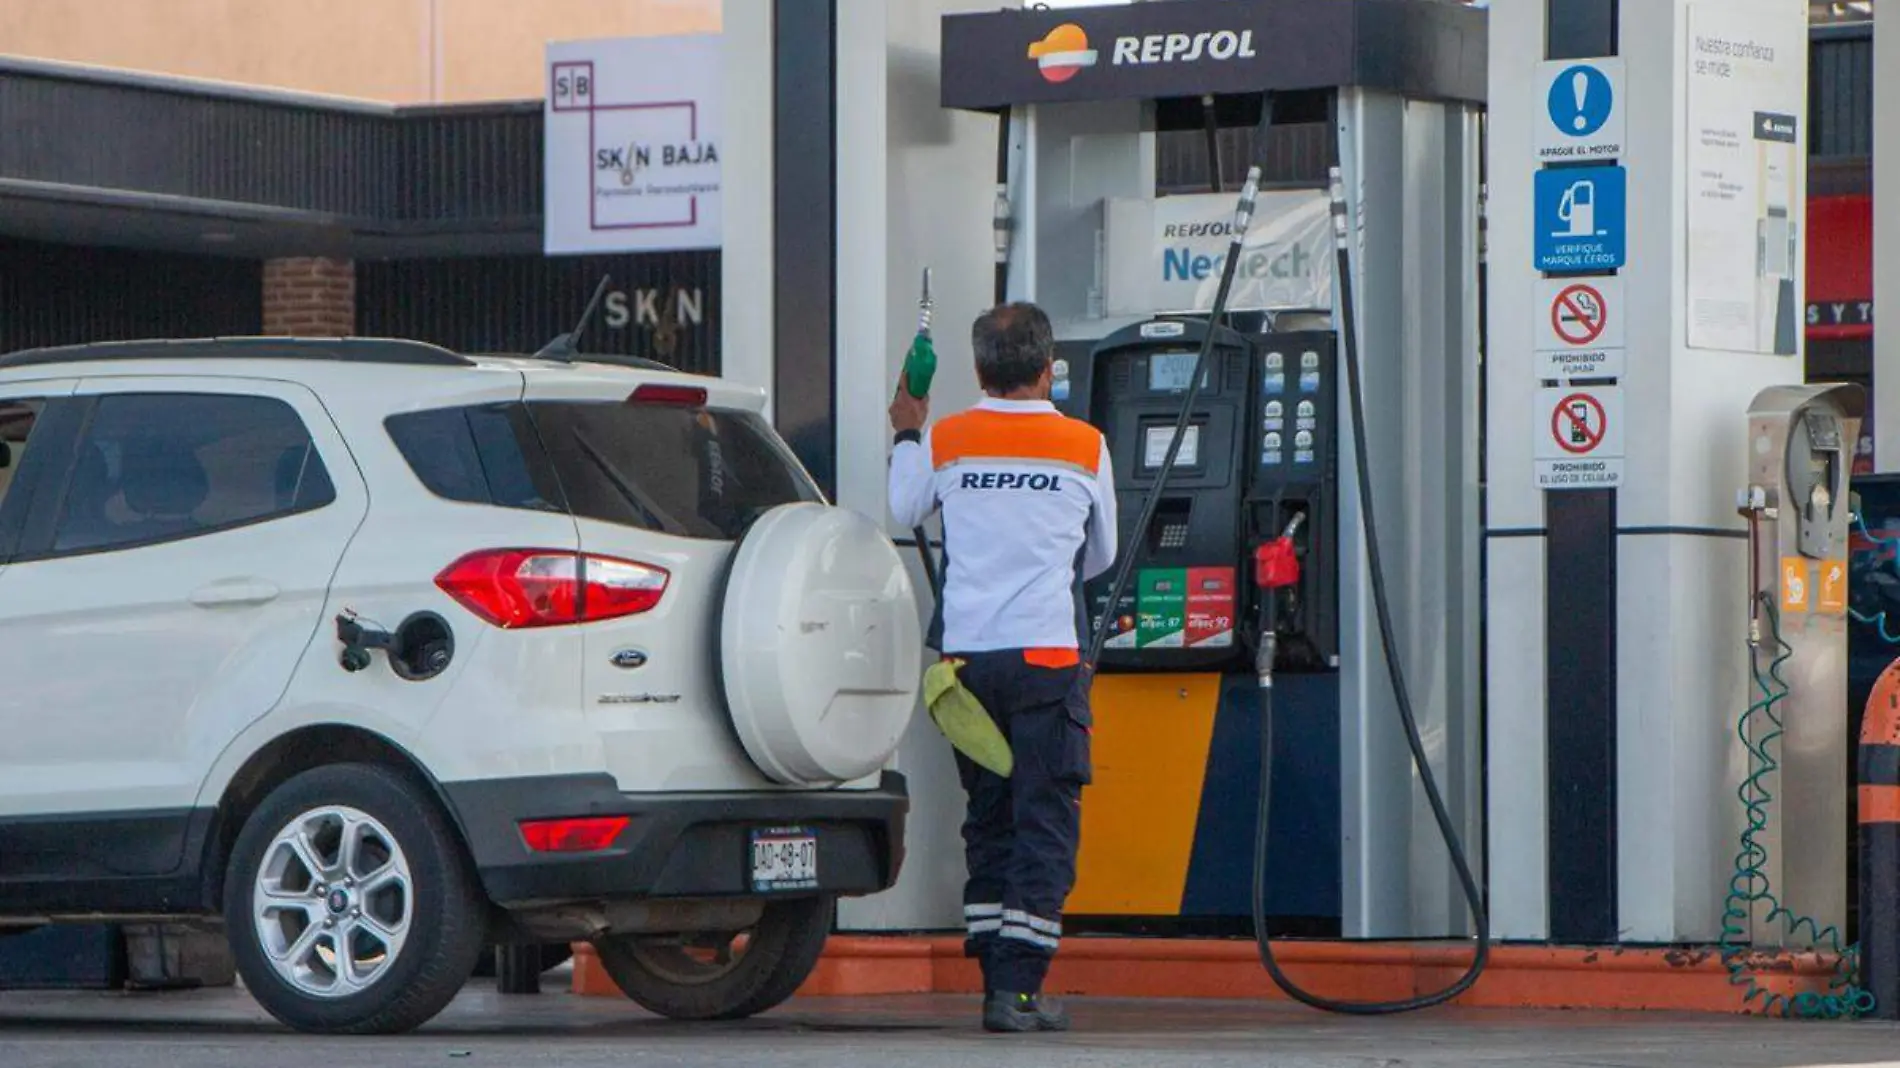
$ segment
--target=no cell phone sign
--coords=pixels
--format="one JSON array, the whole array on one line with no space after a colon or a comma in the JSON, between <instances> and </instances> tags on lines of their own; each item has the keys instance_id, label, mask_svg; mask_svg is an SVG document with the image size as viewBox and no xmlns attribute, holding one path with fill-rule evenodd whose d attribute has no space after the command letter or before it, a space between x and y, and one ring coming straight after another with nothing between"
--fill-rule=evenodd
<instances>
[{"instance_id":1,"label":"no cell phone sign","mask_svg":"<svg viewBox=\"0 0 1900 1068\"><path fill-rule=\"evenodd\" d=\"M1601 402L1590 393L1574 393L1566 396L1553 408L1551 430L1553 439L1561 450L1572 455L1589 455L1602 445L1608 426L1606 413Z\"/></svg>"},{"instance_id":2,"label":"no cell phone sign","mask_svg":"<svg viewBox=\"0 0 1900 1068\"><path fill-rule=\"evenodd\" d=\"M1622 422L1622 397L1617 386L1585 389L1548 389L1539 391L1538 416L1534 424L1537 483L1540 489L1582 489L1614 487L1620 483L1623 463Z\"/></svg>"}]
</instances>

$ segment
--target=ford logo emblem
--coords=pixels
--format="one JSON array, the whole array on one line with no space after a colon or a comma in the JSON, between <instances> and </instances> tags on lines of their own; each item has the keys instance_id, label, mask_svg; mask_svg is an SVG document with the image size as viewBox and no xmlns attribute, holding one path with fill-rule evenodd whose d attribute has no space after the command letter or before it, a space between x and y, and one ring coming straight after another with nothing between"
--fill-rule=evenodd
<instances>
[{"instance_id":1,"label":"ford logo emblem","mask_svg":"<svg viewBox=\"0 0 1900 1068\"><path fill-rule=\"evenodd\" d=\"M628 670L636 669L642 667L648 660L647 654L637 649L624 649L614 653L610 661L615 667Z\"/></svg>"}]
</instances>

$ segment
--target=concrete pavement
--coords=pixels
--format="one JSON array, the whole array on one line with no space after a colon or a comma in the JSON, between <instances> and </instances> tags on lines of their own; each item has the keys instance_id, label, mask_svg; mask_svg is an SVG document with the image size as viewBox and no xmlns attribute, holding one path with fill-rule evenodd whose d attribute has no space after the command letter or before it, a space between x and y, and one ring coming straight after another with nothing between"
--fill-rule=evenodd
<instances>
[{"instance_id":1,"label":"concrete pavement","mask_svg":"<svg viewBox=\"0 0 1900 1068\"><path fill-rule=\"evenodd\" d=\"M1877 1023L1795 1023L1759 1019L1445 1010L1375 1021L1328 1016L1285 1005L1195 1001L1073 1001L1077 1030L1067 1035L1006 1038L985 1035L976 1028L976 998L952 996L802 999L757 1019L735 1024L685 1025L653 1018L628 1003L556 993L503 998L479 982L425 1030L404 1037L337 1040L296 1035L278 1026L239 990L159 994L0 992L0 1067L15 1068L251 1068L263 1064L350 1063L386 1068L481 1066L497 1068L626 1066L680 1068L972 1068L979 1065L1140 1068L1185 1065L1309 1068L1388 1068L1395 1065L1664 1066L1671 1068L1776 1068L1900 1062L1900 1026Z\"/></svg>"}]
</instances>

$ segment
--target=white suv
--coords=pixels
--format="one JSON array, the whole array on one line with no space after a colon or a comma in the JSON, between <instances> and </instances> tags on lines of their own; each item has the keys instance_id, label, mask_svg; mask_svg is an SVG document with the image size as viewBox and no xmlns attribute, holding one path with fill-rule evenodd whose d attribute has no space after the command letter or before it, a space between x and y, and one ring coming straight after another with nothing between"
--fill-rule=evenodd
<instances>
[{"instance_id":1,"label":"white suv","mask_svg":"<svg viewBox=\"0 0 1900 1068\"><path fill-rule=\"evenodd\" d=\"M891 887L902 863L906 784L885 766L914 709L922 658L918 605L904 565L877 523L830 505L763 418L760 392L650 364L461 354L401 340L218 339L104 344L0 356L0 933L65 921L126 917L222 917L245 987L277 1018L302 1031L386 1034L419 1026L448 1004L487 945L589 941L629 997L672 1018L731 1018L760 1012L788 998L816 964L838 898Z\"/></svg>"}]
</instances>

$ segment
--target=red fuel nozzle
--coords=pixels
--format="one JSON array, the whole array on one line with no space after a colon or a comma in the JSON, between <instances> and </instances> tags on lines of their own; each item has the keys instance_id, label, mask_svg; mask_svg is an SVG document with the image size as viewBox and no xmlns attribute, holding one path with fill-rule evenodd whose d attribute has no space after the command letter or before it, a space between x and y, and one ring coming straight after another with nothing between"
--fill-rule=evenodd
<instances>
[{"instance_id":1,"label":"red fuel nozzle","mask_svg":"<svg viewBox=\"0 0 1900 1068\"><path fill-rule=\"evenodd\" d=\"M1297 585L1300 579L1300 566L1291 536L1283 536L1257 546L1254 555L1254 576L1257 587L1264 589L1280 589Z\"/></svg>"}]
</instances>

